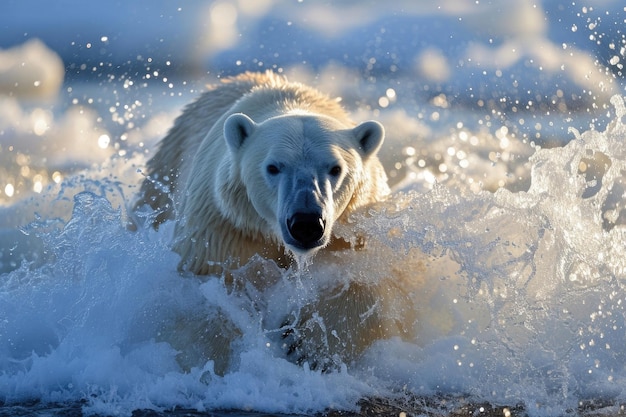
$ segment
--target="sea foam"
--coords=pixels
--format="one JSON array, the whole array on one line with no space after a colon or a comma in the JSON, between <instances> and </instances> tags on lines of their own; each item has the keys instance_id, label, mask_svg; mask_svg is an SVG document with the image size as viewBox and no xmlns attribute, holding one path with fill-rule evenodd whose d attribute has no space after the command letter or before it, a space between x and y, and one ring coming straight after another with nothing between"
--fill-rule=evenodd
<instances>
[{"instance_id":1,"label":"sea foam","mask_svg":"<svg viewBox=\"0 0 626 417\"><path fill-rule=\"evenodd\" d=\"M235 409L277 413L313 413L331 409L355 410L361 398L434 398L460 395L478 403L524 407L531 416L563 414L587 402L600 401L613 411L626 400L624 363L626 211L624 200L626 157L623 99L617 96L612 99L617 114L605 131L572 132L573 140L562 148L538 149L530 159L532 178L528 191L470 192L435 184L430 191L406 181L390 200L352 217L347 226L368 237L371 247L319 263L314 260L305 270L277 270L258 257L240 269L240 273L269 274L269 285L228 288L221 277L196 277L176 271L178 256L169 249L174 224L166 223L157 231L147 228L129 231L124 206L128 202L117 183L83 175L68 189L51 188L47 197L73 207L70 214L48 216L43 205L32 223L16 231L3 229L3 244L21 264L6 267L0 278L0 399L6 406L36 400L43 402L82 402L86 413L131 415L134 409ZM326 373L289 362L279 345L281 317L309 304L328 287L356 281L374 285L391 266L409 282L409 291L397 300L397 310L414 312L415 338L376 340L362 357ZM180 352L163 333L179 317L211 318L218 310L241 331L230 368L220 377L210 359L183 370L177 358Z\"/></svg>"}]
</instances>

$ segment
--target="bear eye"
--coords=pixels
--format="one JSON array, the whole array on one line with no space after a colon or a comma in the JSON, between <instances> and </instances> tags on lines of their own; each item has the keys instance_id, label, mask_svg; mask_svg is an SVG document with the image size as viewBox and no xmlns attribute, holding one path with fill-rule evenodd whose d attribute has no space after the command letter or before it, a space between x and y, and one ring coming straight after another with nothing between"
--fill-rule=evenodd
<instances>
[{"instance_id":1,"label":"bear eye","mask_svg":"<svg viewBox=\"0 0 626 417\"><path fill-rule=\"evenodd\" d=\"M336 177L340 175L342 171L342 169L339 165L335 165L330 169L329 174L331 176Z\"/></svg>"},{"instance_id":2,"label":"bear eye","mask_svg":"<svg viewBox=\"0 0 626 417\"><path fill-rule=\"evenodd\" d=\"M269 165L268 165L266 169L268 174L273 175L271 176L279 174L280 170L279 169L276 165L271 164Z\"/></svg>"}]
</instances>

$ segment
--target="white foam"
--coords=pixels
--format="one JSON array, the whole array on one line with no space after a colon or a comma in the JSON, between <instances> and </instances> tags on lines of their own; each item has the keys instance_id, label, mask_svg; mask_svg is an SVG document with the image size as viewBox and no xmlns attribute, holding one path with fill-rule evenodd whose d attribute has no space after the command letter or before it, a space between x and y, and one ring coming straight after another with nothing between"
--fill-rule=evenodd
<instances>
[{"instance_id":1,"label":"white foam","mask_svg":"<svg viewBox=\"0 0 626 417\"><path fill-rule=\"evenodd\" d=\"M87 180L89 192L76 195L70 221L40 222L24 230L43 241L42 260L3 274L0 286L0 390L3 401L10 403L32 400L71 402L85 399L87 412L129 415L133 409L179 407L203 410L236 408L278 413L312 413L331 408L354 409L359 398L402 392L420 396L464 394L478 402L507 405L522 404L531 415L549 415L576 408L581 400L600 399L616 404L626 399L623 392L624 301L624 245L623 196L613 191L622 186L625 148L621 140L626 131L618 117L606 132L586 131L565 147L539 151L532 157L533 175L530 191L468 194L439 186L426 193L398 192L390 203L355 219L351 225L371 237L379 249L349 254L322 265L314 263L300 275L279 273L268 288L247 287L244 291L229 292L217 277L205 281L176 272L177 256L168 249L173 224L167 224L158 232L146 229L130 232L125 228L122 210L111 207L104 184ZM295 307L314 300L322 287L355 279L375 282L382 264L405 261L407 278L422 280L419 287L402 300L401 309L411 308L418 316L415 340L378 340L361 359L327 375L286 361L276 341L281 318ZM222 376L214 374L211 360L183 373L176 360L177 351L162 337L163 325L181 313L209 317L217 307L242 330L231 371ZM595 162L596 179L589 180L581 170L583 159L590 170ZM241 273L259 270L259 259ZM414 268L419 260L425 269Z\"/></svg>"}]
</instances>

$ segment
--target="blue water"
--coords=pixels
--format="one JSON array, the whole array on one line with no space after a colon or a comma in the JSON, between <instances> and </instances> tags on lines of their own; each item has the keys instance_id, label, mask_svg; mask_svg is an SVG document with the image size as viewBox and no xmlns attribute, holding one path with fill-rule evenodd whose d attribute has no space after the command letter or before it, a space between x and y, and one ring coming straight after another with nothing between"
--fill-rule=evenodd
<instances>
[{"instance_id":1,"label":"blue water","mask_svg":"<svg viewBox=\"0 0 626 417\"><path fill-rule=\"evenodd\" d=\"M103 3L88 9L71 7L31 16L33 2L11 2L1 17L0 46L7 48L1 62L18 62L20 70L0 69L0 415L131 415L139 411L175 416L177 410L193 413L312 415L337 411L425 415L458 411L504 414L503 407L533 416L570 415L595 410L616 415L626 401L625 385L626 161L623 90L623 6L617 0L591 4L491 2L424 4L406 0L390 4L289 2L191 2L181 6L136 2L120 10ZM312 264L307 270L277 270L259 258L241 268L241 277L259 273L269 285L228 289L218 277L206 279L177 272L178 256L169 249L174 225L166 222L159 230L129 228L129 211L147 160L183 106L220 75L256 68L272 68L341 98L356 120L378 119L386 126L387 138L381 154L394 193L389 201L355 216L350 226L369 238L366 250ZM282 318L324 297L324 290L356 282L394 289L379 300L405 316L410 337L375 340L362 356L327 373L288 361L279 341ZM223 376L209 359L181 367L179 352L199 346L198 328L217 317L235 323L240 331L231 366ZM44 40L44 49L18 49L32 36Z\"/></svg>"}]
</instances>

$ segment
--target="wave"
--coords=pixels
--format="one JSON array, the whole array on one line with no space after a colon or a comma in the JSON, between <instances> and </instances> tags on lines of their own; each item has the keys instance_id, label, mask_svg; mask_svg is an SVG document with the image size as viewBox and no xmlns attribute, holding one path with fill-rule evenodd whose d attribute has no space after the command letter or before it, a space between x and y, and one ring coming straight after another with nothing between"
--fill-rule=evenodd
<instances>
[{"instance_id":1,"label":"wave","mask_svg":"<svg viewBox=\"0 0 626 417\"><path fill-rule=\"evenodd\" d=\"M125 184L93 172L51 188L38 199L15 204L12 213L39 212L34 222L17 230L5 226L0 233L3 261L0 282L0 402L8 406L35 400L45 403L81 403L85 413L130 415L137 409L249 410L272 413L312 414L336 409L356 411L363 398L386 398L390 403L405 404L408 398L435 398L462 395L465 401L523 408L530 415L564 414L589 401L600 401L609 410L617 410L626 399L624 284L626 269L626 154L623 98L614 96L615 117L604 131L572 132L574 139L562 148L540 149L530 158L531 184L527 191L470 192L436 183L428 192L418 180L403 181L390 200L353 216L348 226L368 238L365 249L315 261L305 269L281 270L258 257L235 272L243 284L227 287L224 276L205 279L177 272L178 256L168 249L174 226L167 222L158 232L148 228L131 231L127 226ZM377 287L390 319L402 320L407 332L370 341L364 352L324 373L309 361L291 361L284 347L285 317L307 311L324 333L324 316L311 308L328 301L325 296L353 283ZM209 335L234 340L231 364L220 372L202 349L209 323L235 323Z\"/></svg>"}]
</instances>

